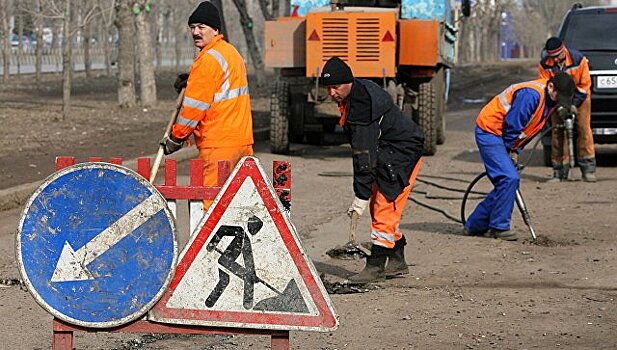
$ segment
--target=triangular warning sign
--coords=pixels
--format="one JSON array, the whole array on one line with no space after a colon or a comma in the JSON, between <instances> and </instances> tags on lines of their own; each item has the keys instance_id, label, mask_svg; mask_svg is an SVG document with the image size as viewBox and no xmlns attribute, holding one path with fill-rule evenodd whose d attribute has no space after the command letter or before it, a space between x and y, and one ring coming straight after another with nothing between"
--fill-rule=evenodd
<instances>
[{"instance_id":1,"label":"triangular warning sign","mask_svg":"<svg viewBox=\"0 0 617 350\"><path fill-rule=\"evenodd\" d=\"M320 38L316 31L317 30L313 30L313 31L310 36L309 35L308 41L320 41Z\"/></svg>"},{"instance_id":2,"label":"triangular warning sign","mask_svg":"<svg viewBox=\"0 0 617 350\"><path fill-rule=\"evenodd\" d=\"M226 327L258 328L262 329L330 331L338 327L338 320L330 299L312 263L305 252L297 234L257 159L252 157L243 157L232 173L181 254L174 277L167 291L150 312L148 318L157 322Z\"/></svg>"},{"instance_id":3,"label":"triangular warning sign","mask_svg":"<svg viewBox=\"0 0 617 350\"><path fill-rule=\"evenodd\" d=\"M390 32L391 31L387 31L384 36L382 40L382 42L390 42L394 41L394 39Z\"/></svg>"}]
</instances>

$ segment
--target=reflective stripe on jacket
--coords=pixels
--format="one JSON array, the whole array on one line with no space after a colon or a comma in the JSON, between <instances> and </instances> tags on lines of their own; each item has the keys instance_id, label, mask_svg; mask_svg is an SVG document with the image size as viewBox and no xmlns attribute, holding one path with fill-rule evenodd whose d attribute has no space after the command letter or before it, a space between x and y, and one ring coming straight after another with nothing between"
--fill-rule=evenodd
<instances>
[{"instance_id":1,"label":"reflective stripe on jacket","mask_svg":"<svg viewBox=\"0 0 617 350\"><path fill-rule=\"evenodd\" d=\"M545 92L546 80L535 80L512 85L495 97L485 105L479 114L476 121L478 127L485 131L504 138L505 144L507 148L514 150L518 149L537 134L542 128L547 120L548 110L545 99Z\"/></svg>"},{"instance_id":2,"label":"reflective stripe on jacket","mask_svg":"<svg viewBox=\"0 0 617 350\"><path fill-rule=\"evenodd\" d=\"M182 109L172 130L172 135L178 139L185 139L194 133L197 148L224 147L244 146L253 144L252 120L246 70L243 59L234 47L224 40L222 35L218 35L207 46L202 49L192 65L187 83Z\"/></svg>"},{"instance_id":3,"label":"reflective stripe on jacket","mask_svg":"<svg viewBox=\"0 0 617 350\"><path fill-rule=\"evenodd\" d=\"M576 50L565 48L566 58L563 67L558 66L553 58L543 53L540 63L538 66L539 78L548 80L556 74L561 71L568 73L573 79L576 85L576 89L573 104L578 107L588 98L590 98L591 80L589 70L588 59L583 54Z\"/></svg>"}]
</instances>

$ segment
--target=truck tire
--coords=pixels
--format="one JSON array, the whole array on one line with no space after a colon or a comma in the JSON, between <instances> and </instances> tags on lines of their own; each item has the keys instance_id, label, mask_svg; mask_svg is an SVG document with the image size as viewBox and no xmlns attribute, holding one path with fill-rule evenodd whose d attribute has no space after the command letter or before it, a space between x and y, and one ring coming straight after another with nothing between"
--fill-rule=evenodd
<instances>
[{"instance_id":1,"label":"truck tire","mask_svg":"<svg viewBox=\"0 0 617 350\"><path fill-rule=\"evenodd\" d=\"M446 137L445 135L446 127L445 108L446 110L445 93L446 84L445 79L445 69L441 68L433 79L434 84L435 88L436 101L436 110L435 114L436 128L436 143L439 145L445 143Z\"/></svg>"},{"instance_id":2,"label":"truck tire","mask_svg":"<svg viewBox=\"0 0 617 350\"><path fill-rule=\"evenodd\" d=\"M434 84L430 82L419 84L418 106L417 115L417 120L424 133L424 155L430 156L436 154L437 144L437 135L436 110L436 100Z\"/></svg>"},{"instance_id":3,"label":"truck tire","mask_svg":"<svg viewBox=\"0 0 617 350\"><path fill-rule=\"evenodd\" d=\"M271 152L275 154L289 154L289 86L287 82L278 80L273 83L271 91L270 109L271 113L270 118L270 144Z\"/></svg>"}]
</instances>

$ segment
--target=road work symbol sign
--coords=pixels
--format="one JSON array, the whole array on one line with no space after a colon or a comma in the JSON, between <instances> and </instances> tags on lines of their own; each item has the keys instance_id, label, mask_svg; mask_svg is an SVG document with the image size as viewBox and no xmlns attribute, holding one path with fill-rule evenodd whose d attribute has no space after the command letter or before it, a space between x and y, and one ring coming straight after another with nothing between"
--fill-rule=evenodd
<instances>
[{"instance_id":1,"label":"road work symbol sign","mask_svg":"<svg viewBox=\"0 0 617 350\"><path fill-rule=\"evenodd\" d=\"M104 163L84 163L66 168L50 176L33 194L26 205L19 224L16 247L20 272L30 291L41 306L61 320L86 327L112 327L121 325L143 316L161 296L171 280L177 257L176 232L174 220L165 200L152 184L136 173L121 166Z\"/></svg>"},{"instance_id":2,"label":"road work symbol sign","mask_svg":"<svg viewBox=\"0 0 617 350\"><path fill-rule=\"evenodd\" d=\"M328 331L337 328L338 321L328 295L310 260L304 251L298 236L257 159L252 157L245 157L238 164L190 239L180 256L174 279L161 299L149 313L149 319L160 322L212 326L292 330L309 330Z\"/></svg>"}]
</instances>

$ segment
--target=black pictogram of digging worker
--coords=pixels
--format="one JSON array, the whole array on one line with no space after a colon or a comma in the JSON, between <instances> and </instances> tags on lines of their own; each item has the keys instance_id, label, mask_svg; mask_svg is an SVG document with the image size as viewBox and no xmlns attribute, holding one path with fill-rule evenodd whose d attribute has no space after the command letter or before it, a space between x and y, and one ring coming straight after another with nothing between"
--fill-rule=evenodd
<instances>
[{"instance_id":1,"label":"black pictogram of digging worker","mask_svg":"<svg viewBox=\"0 0 617 350\"><path fill-rule=\"evenodd\" d=\"M309 312L306 304L293 278L289 282L282 293L262 279L258 277L255 268L250 237L246 233L243 227L239 226L221 225L206 247L207 251L216 251L221 254L218 260L219 265L225 268L244 281L243 306L247 310L252 308L254 299L254 287L255 283L261 283L279 295L277 297L267 298L257 303L253 309L258 310L297 312ZM224 269L219 268L219 281L205 301L205 305L209 308L214 306L229 284L230 276ZM247 229L252 236L256 235L263 226L263 221L254 215L248 218L246 225ZM234 237L231 242L223 252L216 247L224 236ZM244 267L236 262L241 253L244 261Z\"/></svg>"}]
</instances>

